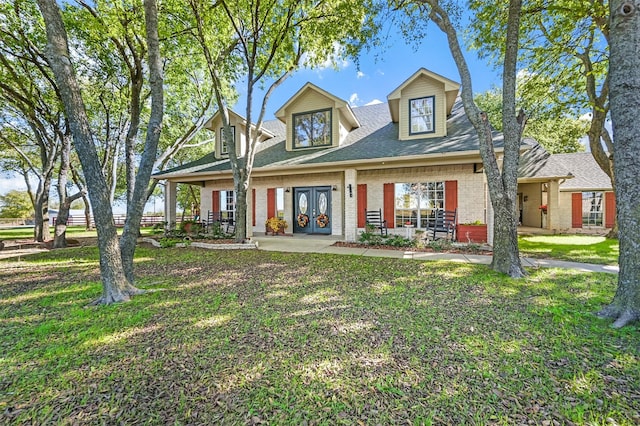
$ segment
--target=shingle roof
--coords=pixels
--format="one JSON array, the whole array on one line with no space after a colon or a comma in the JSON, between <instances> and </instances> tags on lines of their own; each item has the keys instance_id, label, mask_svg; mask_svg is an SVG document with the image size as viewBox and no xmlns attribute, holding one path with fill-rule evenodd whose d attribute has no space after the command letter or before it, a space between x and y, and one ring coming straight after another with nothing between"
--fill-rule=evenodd
<instances>
[{"instance_id":1,"label":"shingle roof","mask_svg":"<svg viewBox=\"0 0 640 426\"><path fill-rule=\"evenodd\" d=\"M385 103L353 108L354 113L361 126L350 132L339 147L287 151L285 147L286 125L277 119L263 122L263 127L276 136L259 144L254 161L254 170L267 170L272 167L331 164L392 158L396 159L417 157L433 154L448 154L474 152L479 151L478 140L475 130L466 116L461 100L457 99L447 120L448 136L442 137L402 141L398 139L399 124L391 121L389 106ZM563 181L560 187L560 191L591 190L611 189L610 179L599 167L590 153L550 154L534 139L527 138L522 142L530 148L522 154L520 161L519 178L540 180L573 176ZM166 175L183 176L193 173L224 172L230 171L229 159L216 160L212 152L195 161L155 174L154 178L161 179ZM502 133L494 132L494 145L500 149L503 145Z\"/></svg>"},{"instance_id":2,"label":"shingle roof","mask_svg":"<svg viewBox=\"0 0 640 426\"><path fill-rule=\"evenodd\" d=\"M479 147L475 130L465 115L461 100L458 98L447 120L448 136L402 141L398 139L398 124L391 121L388 105L384 103L354 108L353 112L362 126L349 133L340 147L285 151L286 126L278 120L271 120L263 123L264 128L276 136L259 144L254 161L254 170L276 166L313 164L314 165L377 159L411 157L432 154L478 151ZM226 171L231 169L228 160L215 160L212 154L208 155L195 161L154 175L157 179L167 174L181 173ZM503 146L502 134L495 132L494 137L494 145L499 148Z\"/></svg>"},{"instance_id":3,"label":"shingle roof","mask_svg":"<svg viewBox=\"0 0 640 426\"><path fill-rule=\"evenodd\" d=\"M611 189L611 180L601 169L590 152L586 152L559 154L550 154L535 140L528 138L524 142L532 148L523 153L520 159L519 178L529 178L544 179L559 178L569 176L574 176L563 181L560 186L560 191L597 190Z\"/></svg>"},{"instance_id":4,"label":"shingle roof","mask_svg":"<svg viewBox=\"0 0 640 426\"><path fill-rule=\"evenodd\" d=\"M603 190L612 188L611 178L600 168L590 152L581 152L579 153L553 154L554 160L565 167L569 168L575 177L566 181L560 186L560 191L585 190Z\"/></svg>"}]
</instances>

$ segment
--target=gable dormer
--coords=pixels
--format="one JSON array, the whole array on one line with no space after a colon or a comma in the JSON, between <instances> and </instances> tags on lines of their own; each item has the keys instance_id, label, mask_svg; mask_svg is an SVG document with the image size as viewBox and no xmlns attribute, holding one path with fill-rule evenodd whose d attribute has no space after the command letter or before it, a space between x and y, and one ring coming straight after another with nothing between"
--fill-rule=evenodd
<instances>
[{"instance_id":1,"label":"gable dormer","mask_svg":"<svg viewBox=\"0 0 640 426\"><path fill-rule=\"evenodd\" d=\"M337 147L343 142L349 132L361 126L347 102L310 83L307 83L274 114L277 118L286 124L286 151L318 148Z\"/></svg>"},{"instance_id":2,"label":"gable dormer","mask_svg":"<svg viewBox=\"0 0 640 426\"><path fill-rule=\"evenodd\" d=\"M247 122L245 118L234 112L229 109L229 123L231 127L231 134L236 146L236 155L241 158L246 153L248 141L245 131ZM228 158L229 154L227 146L224 136L223 122L221 113L217 112L205 123L204 127L214 133L215 147L215 158L218 159ZM260 129L257 141L261 142L267 139L274 137L274 135L264 129ZM252 133L256 131L255 125L251 124Z\"/></svg>"},{"instance_id":3,"label":"gable dormer","mask_svg":"<svg viewBox=\"0 0 640 426\"><path fill-rule=\"evenodd\" d=\"M447 136L446 120L451 111L459 90L460 84L425 69L421 68L391 93L387 96L392 121L399 124L398 139L407 140Z\"/></svg>"}]
</instances>

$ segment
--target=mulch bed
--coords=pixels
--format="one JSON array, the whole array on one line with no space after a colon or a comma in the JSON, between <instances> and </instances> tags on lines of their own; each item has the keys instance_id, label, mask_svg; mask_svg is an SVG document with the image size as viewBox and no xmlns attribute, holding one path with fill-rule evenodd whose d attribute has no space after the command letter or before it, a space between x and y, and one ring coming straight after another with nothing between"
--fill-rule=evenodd
<instances>
[{"instance_id":1,"label":"mulch bed","mask_svg":"<svg viewBox=\"0 0 640 426\"><path fill-rule=\"evenodd\" d=\"M491 255L493 254L491 249L487 247L472 247L458 246L446 247L435 249L431 247L400 247L388 245L373 245L349 242L337 241L332 245L337 247L360 248L382 249L387 250L393 250L417 252L440 253L476 254L479 255Z\"/></svg>"}]
</instances>

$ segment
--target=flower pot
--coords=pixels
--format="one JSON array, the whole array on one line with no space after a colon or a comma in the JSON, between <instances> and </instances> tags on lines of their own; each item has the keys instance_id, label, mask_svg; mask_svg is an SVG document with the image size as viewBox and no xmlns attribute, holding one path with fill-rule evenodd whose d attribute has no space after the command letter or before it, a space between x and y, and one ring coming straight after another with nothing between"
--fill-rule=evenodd
<instances>
[{"instance_id":1,"label":"flower pot","mask_svg":"<svg viewBox=\"0 0 640 426\"><path fill-rule=\"evenodd\" d=\"M457 237L457 241L464 243L468 242L475 243L487 243L487 225L485 224L474 225L470 224L459 224L456 231Z\"/></svg>"},{"instance_id":2,"label":"flower pot","mask_svg":"<svg viewBox=\"0 0 640 426\"><path fill-rule=\"evenodd\" d=\"M285 220L274 217L270 217L265 223L266 233L267 236L270 232L272 235L285 234L285 231L288 226L287 222Z\"/></svg>"}]
</instances>

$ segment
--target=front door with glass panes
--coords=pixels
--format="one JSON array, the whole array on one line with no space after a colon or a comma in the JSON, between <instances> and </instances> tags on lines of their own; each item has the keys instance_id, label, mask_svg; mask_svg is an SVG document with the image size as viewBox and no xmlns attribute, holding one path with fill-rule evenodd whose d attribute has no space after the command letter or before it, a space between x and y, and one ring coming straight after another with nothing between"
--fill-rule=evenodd
<instances>
[{"instance_id":1,"label":"front door with glass panes","mask_svg":"<svg viewBox=\"0 0 640 426\"><path fill-rule=\"evenodd\" d=\"M294 188L294 233L325 234L330 235L332 223L331 208L331 187L327 186L325 187L302 187Z\"/></svg>"}]
</instances>

